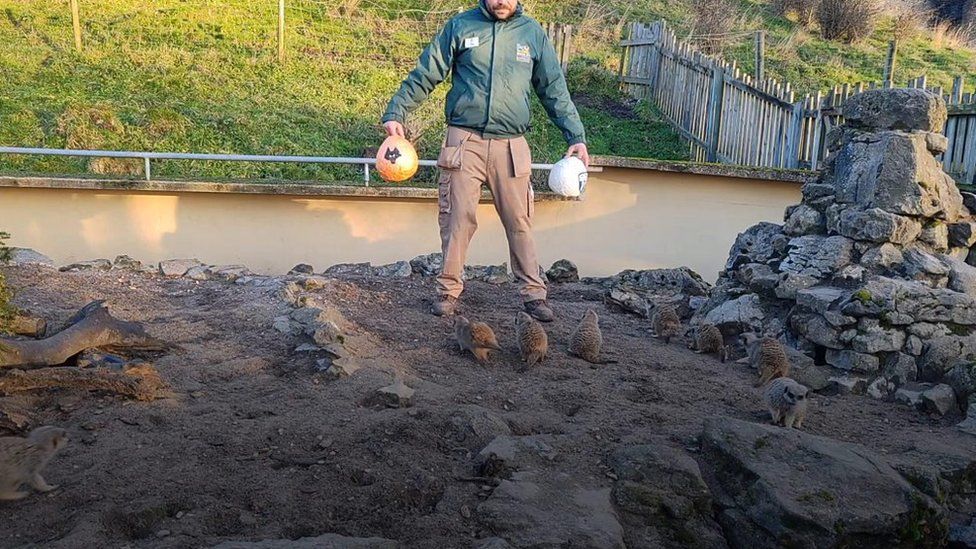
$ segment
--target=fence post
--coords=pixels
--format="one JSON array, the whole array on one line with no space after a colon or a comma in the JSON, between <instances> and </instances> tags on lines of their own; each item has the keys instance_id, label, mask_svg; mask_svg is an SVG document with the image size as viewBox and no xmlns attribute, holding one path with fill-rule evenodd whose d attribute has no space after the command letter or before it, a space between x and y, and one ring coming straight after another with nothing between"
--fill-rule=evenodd
<instances>
[{"instance_id":1,"label":"fence post","mask_svg":"<svg viewBox=\"0 0 976 549\"><path fill-rule=\"evenodd\" d=\"M562 65L564 74L568 72L568 66L571 56L572 34L572 25L566 24L563 29L563 43L564 59Z\"/></svg>"},{"instance_id":2,"label":"fence post","mask_svg":"<svg viewBox=\"0 0 976 549\"><path fill-rule=\"evenodd\" d=\"M724 89L724 70L717 63L713 63L711 69L711 83L707 115L708 120L706 142L706 162L717 162L719 142Z\"/></svg>"},{"instance_id":3,"label":"fence post","mask_svg":"<svg viewBox=\"0 0 976 549\"><path fill-rule=\"evenodd\" d=\"M278 57L279 63L283 63L285 58L284 34L285 22L285 0L279 0L278 5L278 25L277 29L278 47Z\"/></svg>"},{"instance_id":4,"label":"fence post","mask_svg":"<svg viewBox=\"0 0 976 549\"><path fill-rule=\"evenodd\" d=\"M765 31L760 30L755 32L755 78L760 84L764 78L765 41Z\"/></svg>"},{"instance_id":5,"label":"fence post","mask_svg":"<svg viewBox=\"0 0 976 549\"><path fill-rule=\"evenodd\" d=\"M888 53L883 75L883 88L888 89L893 87L896 54L897 52L897 40L891 40L889 44Z\"/></svg>"},{"instance_id":6,"label":"fence post","mask_svg":"<svg viewBox=\"0 0 976 549\"><path fill-rule=\"evenodd\" d=\"M627 54L630 47L627 45L622 45L621 50L620 63L618 71L618 77L619 87L622 91L624 88L624 76L625 66L627 59ZM631 23L629 27L626 27L625 36L624 34L623 43L625 44L634 34L633 30L635 23Z\"/></svg>"},{"instance_id":7,"label":"fence post","mask_svg":"<svg viewBox=\"0 0 976 549\"><path fill-rule=\"evenodd\" d=\"M653 43L648 46L650 55L649 66L650 73L649 77L648 96L653 97L656 92L656 88L661 61L662 53L662 46L664 38L665 25L663 21L657 21L651 28L651 35Z\"/></svg>"},{"instance_id":8,"label":"fence post","mask_svg":"<svg viewBox=\"0 0 976 549\"><path fill-rule=\"evenodd\" d=\"M787 141L787 160L783 165L787 168L798 168L800 160L800 147L804 118L804 101L794 103L791 119L791 125L788 130Z\"/></svg>"},{"instance_id":9,"label":"fence post","mask_svg":"<svg viewBox=\"0 0 976 549\"><path fill-rule=\"evenodd\" d=\"M73 28L75 47L76 51L81 52L82 50L82 40L80 18L78 0L70 0L70 6Z\"/></svg>"}]
</instances>

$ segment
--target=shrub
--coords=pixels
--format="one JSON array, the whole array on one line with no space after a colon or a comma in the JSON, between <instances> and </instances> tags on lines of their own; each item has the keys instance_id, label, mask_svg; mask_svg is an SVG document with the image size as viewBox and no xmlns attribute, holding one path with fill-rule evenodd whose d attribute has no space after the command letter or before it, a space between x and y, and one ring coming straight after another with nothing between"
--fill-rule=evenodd
<instances>
[{"instance_id":1,"label":"shrub","mask_svg":"<svg viewBox=\"0 0 976 549\"><path fill-rule=\"evenodd\" d=\"M697 36L700 49L705 53L713 54L721 53L729 41L731 33L738 24L738 8L729 0L692 0L690 4L694 28L693 35Z\"/></svg>"},{"instance_id":2,"label":"shrub","mask_svg":"<svg viewBox=\"0 0 976 549\"><path fill-rule=\"evenodd\" d=\"M812 25L817 8L820 0L773 0L772 5L774 11L779 15L787 18L792 17L801 25L808 28Z\"/></svg>"},{"instance_id":3,"label":"shrub","mask_svg":"<svg viewBox=\"0 0 976 549\"><path fill-rule=\"evenodd\" d=\"M878 0L821 0L817 8L816 17L822 36L829 40L841 40L850 43L864 39L872 33L883 10Z\"/></svg>"},{"instance_id":4,"label":"shrub","mask_svg":"<svg viewBox=\"0 0 976 549\"><path fill-rule=\"evenodd\" d=\"M902 0L891 8L893 23L893 37L897 40L902 41L910 39L917 35L920 29L924 28L934 15L934 11L927 2L926 0Z\"/></svg>"}]
</instances>

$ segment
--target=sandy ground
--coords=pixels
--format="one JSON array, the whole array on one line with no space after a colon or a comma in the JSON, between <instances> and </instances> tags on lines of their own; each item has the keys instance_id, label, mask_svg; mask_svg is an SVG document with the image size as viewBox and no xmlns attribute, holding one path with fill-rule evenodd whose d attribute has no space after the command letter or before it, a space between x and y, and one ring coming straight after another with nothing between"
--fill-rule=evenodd
<instances>
[{"instance_id":1,"label":"sandy ground","mask_svg":"<svg viewBox=\"0 0 976 549\"><path fill-rule=\"evenodd\" d=\"M15 304L46 316L55 326L92 299L104 299L117 317L143 322L151 334L181 346L154 362L176 396L147 403L130 402L113 396L51 390L31 396L37 423L66 427L73 441L47 468L46 479L59 490L0 505L0 547L205 547L230 539L294 538L329 533L394 538L409 547L469 547L472 540L488 535L473 511L490 490L481 484L457 479L472 475L472 456L500 430L483 417L494 413L513 434L552 434L556 451L550 465L589 487L609 487L605 458L615 449L663 435L692 450L704 417L721 414L755 421L766 420L750 368L694 354L681 342L664 343L650 338L648 321L606 309L599 288L576 284L553 286L550 300L560 319L548 327L552 352L542 366L519 373L512 318L519 307L515 285L468 284L462 312L494 326L504 349L485 368L457 350L449 320L428 316L433 279L336 279L315 294L335 306L378 345L353 376L334 381L317 371L313 355L293 351L307 336L285 336L272 328L273 319L292 310L276 290L209 281L169 280L139 272L63 273L32 266L3 270L16 293ZM912 457L932 447L973 448L973 439L951 428L961 417L929 418L898 405L861 396L815 396L805 427L808 432L861 443L884 454ZM619 362L596 367L569 356L565 349L577 319L589 307L600 312L607 356ZM382 409L367 406L367 397L396 376L417 390L412 408Z\"/></svg>"}]
</instances>

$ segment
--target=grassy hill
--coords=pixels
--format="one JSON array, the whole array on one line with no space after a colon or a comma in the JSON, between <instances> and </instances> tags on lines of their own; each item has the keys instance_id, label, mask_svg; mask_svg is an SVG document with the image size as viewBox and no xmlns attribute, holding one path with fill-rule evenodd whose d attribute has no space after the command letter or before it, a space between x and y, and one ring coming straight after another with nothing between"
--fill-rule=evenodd
<instances>
[{"instance_id":1,"label":"grassy hill","mask_svg":"<svg viewBox=\"0 0 976 549\"><path fill-rule=\"evenodd\" d=\"M473 4L473 0L287 0L286 62L278 63L276 39L277 3L267 0L81 0L85 47L82 53L74 52L68 3L0 0L0 145L261 154L359 156L382 140L378 119L388 99L438 26L459 8ZM610 0L575 2L525 0L529 12L541 20L575 24L574 59L567 77L588 130L592 153L672 159L686 159L686 149L646 104L634 105L616 92L615 77L621 21L667 19L683 35L695 32L692 1ZM880 79L891 22L883 22L869 39L853 46L826 40L775 14L761 0L728 0L734 8L737 35L724 52L749 71L752 65L752 45L746 31L762 27L769 31L767 69L771 75L794 82L799 91L811 91L838 82ZM165 161L153 163L157 177L348 180L361 177L355 169L304 165ZM901 80L926 72L932 82L948 86L953 75L976 72L976 52L953 44L940 44L924 31L901 45L898 74ZM23 172L61 173L138 173L138 163L0 155L0 173ZM441 140L444 85L409 121L422 156L432 159ZM537 161L557 159L565 148L560 136L536 103L530 142Z\"/></svg>"}]
</instances>

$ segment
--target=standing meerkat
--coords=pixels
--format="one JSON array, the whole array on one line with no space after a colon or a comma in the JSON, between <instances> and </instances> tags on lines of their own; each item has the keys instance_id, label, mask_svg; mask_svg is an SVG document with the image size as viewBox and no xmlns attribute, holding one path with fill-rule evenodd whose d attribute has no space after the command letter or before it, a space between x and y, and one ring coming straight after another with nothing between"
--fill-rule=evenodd
<instances>
[{"instance_id":1,"label":"standing meerkat","mask_svg":"<svg viewBox=\"0 0 976 549\"><path fill-rule=\"evenodd\" d=\"M32 430L26 438L16 437L0 437L0 500L17 500L27 496L30 492L18 490L25 483L39 492L47 492L58 488L47 484L41 475L42 471L57 452L67 444L68 440L67 432L61 428L46 426Z\"/></svg>"},{"instance_id":2,"label":"standing meerkat","mask_svg":"<svg viewBox=\"0 0 976 549\"><path fill-rule=\"evenodd\" d=\"M599 323L599 317L593 309L588 309L583 315L579 324L572 335L569 348L569 353L593 364L607 364L617 362L610 360L600 360L600 355L603 343L603 338Z\"/></svg>"},{"instance_id":3,"label":"standing meerkat","mask_svg":"<svg viewBox=\"0 0 976 549\"><path fill-rule=\"evenodd\" d=\"M704 354L718 353L722 362L726 361L726 349L724 343L724 339L719 329L714 325L707 323L703 323L696 328L694 338L695 353Z\"/></svg>"},{"instance_id":4,"label":"standing meerkat","mask_svg":"<svg viewBox=\"0 0 976 549\"><path fill-rule=\"evenodd\" d=\"M654 333L656 337L664 339L665 343L669 343L671 339L679 334L681 327L681 323L680 318L672 306L665 303L660 303L655 306L652 321Z\"/></svg>"},{"instance_id":5,"label":"standing meerkat","mask_svg":"<svg viewBox=\"0 0 976 549\"><path fill-rule=\"evenodd\" d=\"M790 372L790 364L784 348L779 341L771 337L765 337L759 338L756 334L748 333L742 336L748 355L750 365L758 369L760 377L754 386L759 387L764 385L771 380L781 377L788 377Z\"/></svg>"},{"instance_id":6,"label":"standing meerkat","mask_svg":"<svg viewBox=\"0 0 976 549\"><path fill-rule=\"evenodd\" d=\"M782 425L787 428L794 428L800 429L806 413L808 404L808 388L789 377L779 377L770 381L764 391L764 400L770 412L772 423L776 425Z\"/></svg>"},{"instance_id":7,"label":"standing meerkat","mask_svg":"<svg viewBox=\"0 0 976 549\"><path fill-rule=\"evenodd\" d=\"M548 337L542 325L525 312L520 310L515 317L516 332L518 345L521 357L528 367L532 366L544 359L548 351Z\"/></svg>"},{"instance_id":8,"label":"standing meerkat","mask_svg":"<svg viewBox=\"0 0 976 549\"><path fill-rule=\"evenodd\" d=\"M466 317L458 316L455 320L454 325L456 338L461 351L470 351L477 361L483 364L487 362L490 350L500 350L501 348L492 329L485 323L476 321L471 323Z\"/></svg>"}]
</instances>

